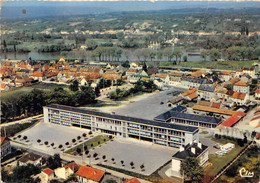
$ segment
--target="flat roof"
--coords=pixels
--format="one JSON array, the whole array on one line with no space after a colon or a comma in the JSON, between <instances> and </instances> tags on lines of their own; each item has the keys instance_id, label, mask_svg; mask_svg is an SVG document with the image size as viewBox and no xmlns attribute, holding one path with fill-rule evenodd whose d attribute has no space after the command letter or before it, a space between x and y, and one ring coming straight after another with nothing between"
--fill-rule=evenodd
<instances>
[{"instance_id":1,"label":"flat roof","mask_svg":"<svg viewBox=\"0 0 260 183\"><path fill-rule=\"evenodd\" d=\"M181 131L194 132L198 130L198 127L186 126L177 124L167 123L149 120L138 118L131 117L118 115L100 112L84 109L79 108L75 107L68 106L55 104L50 104L52 105L45 106L45 107L63 110L75 112L84 114L93 115L97 116L104 117L121 120L143 124L155 126L159 127L168 128Z\"/></svg>"},{"instance_id":2,"label":"flat roof","mask_svg":"<svg viewBox=\"0 0 260 183\"><path fill-rule=\"evenodd\" d=\"M162 114L161 114L154 118L154 120L162 121L166 121L171 118L173 117L176 118L189 120L193 121L206 123L211 124L216 124L216 125L220 123L221 121L221 120L215 117L204 116L200 115L184 113L177 112L175 111L170 110L166 112Z\"/></svg>"}]
</instances>

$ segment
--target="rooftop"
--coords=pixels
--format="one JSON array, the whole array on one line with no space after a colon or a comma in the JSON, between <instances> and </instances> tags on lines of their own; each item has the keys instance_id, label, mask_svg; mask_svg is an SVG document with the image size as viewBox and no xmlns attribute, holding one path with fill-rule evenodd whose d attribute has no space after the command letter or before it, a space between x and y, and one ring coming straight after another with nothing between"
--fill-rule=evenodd
<instances>
[{"instance_id":1,"label":"rooftop","mask_svg":"<svg viewBox=\"0 0 260 183\"><path fill-rule=\"evenodd\" d=\"M133 122L141 124L153 125L154 126L160 127L173 129L183 131L193 132L198 130L198 128L197 127L185 126L176 124L164 123L156 121L149 120L138 118L131 117L118 115L100 112L83 109L74 107L67 106L63 105L52 104L46 107L57 109L70 111L75 112L92 115L103 117L111 118L116 119Z\"/></svg>"},{"instance_id":2,"label":"rooftop","mask_svg":"<svg viewBox=\"0 0 260 183\"><path fill-rule=\"evenodd\" d=\"M41 158L41 156L33 153L31 153L24 155L24 156L17 160L24 163L27 163L29 161L35 161Z\"/></svg>"},{"instance_id":3,"label":"rooftop","mask_svg":"<svg viewBox=\"0 0 260 183\"><path fill-rule=\"evenodd\" d=\"M181 113L177 111L170 110L154 118L156 120L161 121L165 121L165 122L171 118L175 118L184 119L195 121L206 123L214 124L218 124L222 121L220 119L213 117L204 116L200 115L184 113Z\"/></svg>"},{"instance_id":4,"label":"rooftop","mask_svg":"<svg viewBox=\"0 0 260 183\"><path fill-rule=\"evenodd\" d=\"M230 115L231 116L236 114L237 112L232 110L224 109L219 109L205 106L197 105L197 104L193 106L193 110L205 111L210 112L222 114L226 115Z\"/></svg>"},{"instance_id":5,"label":"rooftop","mask_svg":"<svg viewBox=\"0 0 260 183\"><path fill-rule=\"evenodd\" d=\"M49 169L51 168L47 168L42 171L42 172L48 175L54 172L52 171L54 170Z\"/></svg>"},{"instance_id":6,"label":"rooftop","mask_svg":"<svg viewBox=\"0 0 260 183\"><path fill-rule=\"evenodd\" d=\"M104 171L90 167L86 166L81 166L79 170L78 170L76 174L82 177L86 177L85 178L93 180L99 182L101 180L105 173L105 171Z\"/></svg>"},{"instance_id":7,"label":"rooftop","mask_svg":"<svg viewBox=\"0 0 260 183\"><path fill-rule=\"evenodd\" d=\"M173 158L184 160L185 158L189 156L190 157L197 157L202 153L208 148L208 146L201 144L201 149L199 146L198 148L198 143L195 143L191 145L189 144L185 146L183 151L179 151L173 155ZM195 155L191 150L191 148L195 148Z\"/></svg>"},{"instance_id":8,"label":"rooftop","mask_svg":"<svg viewBox=\"0 0 260 183\"><path fill-rule=\"evenodd\" d=\"M125 180L123 183L142 183L136 178L130 178L132 179Z\"/></svg>"}]
</instances>

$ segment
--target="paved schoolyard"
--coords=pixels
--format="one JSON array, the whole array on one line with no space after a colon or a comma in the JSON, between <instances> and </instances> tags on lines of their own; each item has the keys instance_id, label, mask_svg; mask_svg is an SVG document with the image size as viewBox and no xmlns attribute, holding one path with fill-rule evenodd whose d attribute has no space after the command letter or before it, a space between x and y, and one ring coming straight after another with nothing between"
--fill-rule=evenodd
<instances>
[{"instance_id":1,"label":"paved schoolyard","mask_svg":"<svg viewBox=\"0 0 260 183\"><path fill-rule=\"evenodd\" d=\"M94 152L98 154L98 160L96 160L92 157L90 162L95 164L99 163L134 172L147 175L151 174L171 159L172 157L178 150L177 148L166 147L159 145L152 144L148 142L139 141L134 139L127 139L117 138L113 141L107 142L107 143L90 151L90 153L93 157ZM143 163L145 171L142 171L140 167ZM130 163L133 162L135 169L131 168ZM105 161L102 159L103 155L107 156L106 157ZM124 161L124 165L123 167L121 161ZM114 162L110 159L114 158Z\"/></svg>"},{"instance_id":2,"label":"paved schoolyard","mask_svg":"<svg viewBox=\"0 0 260 183\"><path fill-rule=\"evenodd\" d=\"M127 105L114 110L115 114L121 115L125 115L133 117L141 118L151 120L155 117L162 113L163 113L171 109L171 108L167 106L167 102L172 99L176 97L173 92L176 91L185 91L188 89L178 88L174 88L172 89L153 94L142 100L136 101ZM160 103L163 102L163 104Z\"/></svg>"},{"instance_id":3,"label":"paved schoolyard","mask_svg":"<svg viewBox=\"0 0 260 183\"><path fill-rule=\"evenodd\" d=\"M28 129L19 134L23 136L27 136L29 141L30 142L25 142L25 140L22 140L17 138L15 141L21 143L26 144L35 148L39 149L43 151L46 151L54 153L59 153L61 152L59 148L58 147L60 144L64 146L62 148L67 147L64 143L69 142L71 147L72 141L72 139L76 139L76 143L78 143L83 140L82 134L85 133L87 134L87 139L92 138L88 134L89 130L85 129L81 129L76 127L70 127L49 123L45 123L42 121L37 124L31 128ZM47 140L49 144L47 146L43 144ZM77 136L81 136L81 140L77 140ZM36 142L39 138L41 141L41 143ZM54 143L54 147L49 146L52 143Z\"/></svg>"}]
</instances>

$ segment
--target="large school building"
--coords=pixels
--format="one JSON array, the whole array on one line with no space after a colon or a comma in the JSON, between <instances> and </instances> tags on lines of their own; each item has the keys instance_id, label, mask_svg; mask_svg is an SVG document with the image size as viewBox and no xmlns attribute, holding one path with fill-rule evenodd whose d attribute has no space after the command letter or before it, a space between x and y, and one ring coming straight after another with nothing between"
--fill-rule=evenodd
<instances>
[{"instance_id":1,"label":"large school building","mask_svg":"<svg viewBox=\"0 0 260 183\"><path fill-rule=\"evenodd\" d=\"M51 105L43 107L44 113L44 122L48 122L57 124L61 125L72 126L89 129L93 131L111 134L123 137L124 138L135 138L139 140L144 140L149 141L153 143L173 147L179 147L199 140L198 131L197 127L175 124L171 123L148 120L137 118L94 111L73 107L61 105L51 104Z\"/></svg>"}]
</instances>

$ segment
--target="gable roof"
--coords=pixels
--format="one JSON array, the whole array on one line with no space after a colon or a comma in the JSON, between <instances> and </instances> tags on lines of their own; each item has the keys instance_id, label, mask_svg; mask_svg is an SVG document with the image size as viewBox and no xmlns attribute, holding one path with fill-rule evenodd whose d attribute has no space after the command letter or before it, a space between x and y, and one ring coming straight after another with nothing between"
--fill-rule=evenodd
<instances>
[{"instance_id":1,"label":"gable roof","mask_svg":"<svg viewBox=\"0 0 260 183\"><path fill-rule=\"evenodd\" d=\"M234 98L244 100L246 96L246 93L234 92L231 97Z\"/></svg>"},{"instance_id":2,"label":"gable roof","mask_svg":"<svg viewBox=\"0 0 260 183\"><path fill-rule=\"evenodd\" d=\"M85 178L93 180L99 182L101 180L105 173L105 171L104 171L90 167L86 166L81 166L77 172L76 174L82 177L86 177Z\"/></svg>"},{"instance_id":3,"label":"gable roof","mask_svg":"<svg viewBox=\"0 0 260 183\"><path fill-rule=\"evenodd\" d=\"M222 123L220 124L227 127L231 127L241 119L237 116L232 116L226 120Z\"/></svg>"},{"instance_id":4,"label":"gable roof","mask_svg":"<svg viewBox=\"0 0 260 183\"><path fill-rule=\"evenodd\" d=\"M125 180L123 183L142 183L136 178L130 178L132 179Z\"/></svg>"},{"instance_id":5,"label":"gable roof","mask_svg":"<svg viewBox=\"0 0 260 183\"><path fill-rule=\"evenodd\" d=\"M25 155L19 159L17 160L24 163L27 163L29 161L35 161L41 158L41 156L33 153L29 153Z\"/></svg>"},{"instance_id":6,"label":"gable roof","mask_svg":"<svg viewBox=\"0 0 260 183\"><path fill-rule=\"evenodd\" d=\"M203 153L208 147L208 146L201 144L201 148L199 148L197 143L195 143L191 145L190 144L186 145L183 151L179 151L173 155L173 158L184 160L187 157L197 157ZM191 150L191 148L195 148L195 155Z\"/></svg>"},{"instance_id":7,"label":"gable roof","mask_svg":"<svg viewBox=\"0 0 260 183\"><path fill-rule=\"evenodd\" d=\"M49 169L51 168L47 168L42 171L42 172L48 175L54 172L52 171L54 170Z\"/></svg>"},{"instance_id":8,"label":"gable roof","mask_svg":"<svg viewBox=\"0 0 260 183\"><path fill-rule=\"evenodd\" d=\"M9 142L8 138L6 137L1 137L1 146L7 143L8 142Z\"/></svg>"},{"instance_id":9,"label":"gable roof","mask_svg":"<svg viewBox=\"0 0 260 183\"><path fill-rule=\"evenodd\" d=\"M72 171L77 172L79 169L80 168L78 164L74 162L72 162L68 164L63 167L65 168L69 167Z\"/></svg>"},{"instance_id":10,"label":"gable roof","mask_svg":"<svg viewBox=\"0 0 260 183\"><path fill-rule=\"evenodd\" d=\"M240 82L237 82L233 85L238 86L246 86L247 88L248 84L247 83L239 81Z\"/></svg>"},{"instance_id":11,"label":"gable roof","mask_svg":"<svg viewBox=\"0 0 260 183\"><path fill-rule=\"evenodd\" d=\"M30 76L35 77L43 77L43 72L40 72L37 71L33 72L34 73Z\"/></svg>"},{"instance_id":12,"label":"gable roof","mask_svg":"<svg viewBox=\"0 0 260 183\"><path fill-rule=\"evenodd\" d=\"M198 89L198 90L210 92L214 92L215 91L215 87L207 85L201 84Z\"/></svg>"},{"instance_id":13,"label":"gable roof","mask_svg":"<svg viewBox=\"0 0 260 183\"><path fill-rule=\"evenodd\" d=\"M224 109L220 109L204 106L203 106L195 104L193 107L193 110L197 110L210 112L222 114L229 115L231 116L236 114L237 112L232 110Z\"/></svg>"},{"instance_id":14,"label":"gable roof","mask_svg":"<svg viewBox=\"0 0 260 183\"><path fill-rule=\"evenodd\" d=\"M199 96L195 93L192 93L187 96L187 97L191 99L191 100L198 97Z\"/></svg>"}]
</instances>

